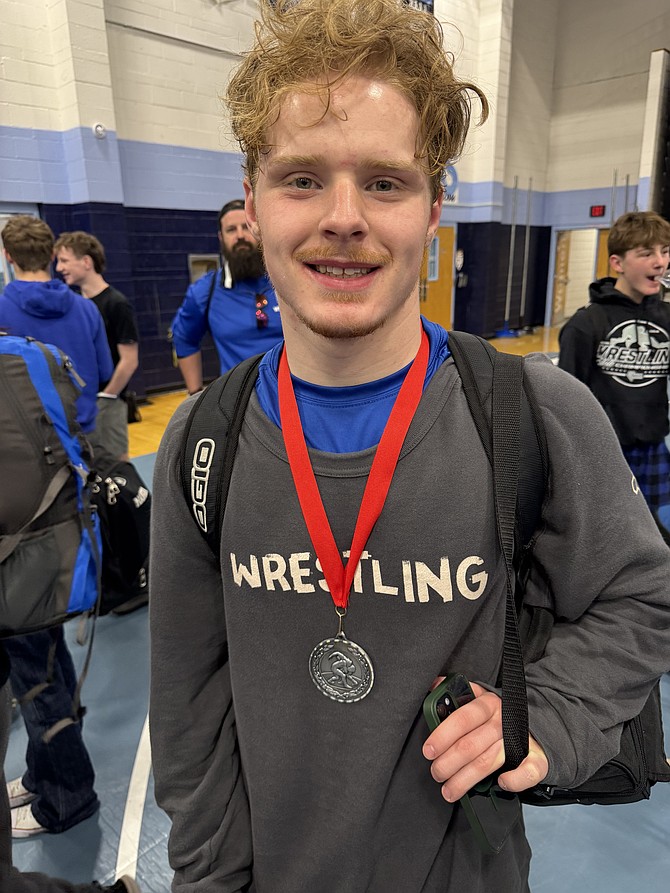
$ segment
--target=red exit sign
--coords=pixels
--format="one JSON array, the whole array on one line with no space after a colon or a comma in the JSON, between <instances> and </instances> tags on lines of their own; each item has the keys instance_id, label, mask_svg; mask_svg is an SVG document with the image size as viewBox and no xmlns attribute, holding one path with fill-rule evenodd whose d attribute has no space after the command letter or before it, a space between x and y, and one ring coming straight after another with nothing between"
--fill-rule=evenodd
<instances>
[{"instance_id":1,"label":"red exit sign","mask_svg":"<svg viewBox=\"0 0 670 893\"><path fill-rule=\"evenodd\" d=\"M594 205L590 207L590 218L601 218L605 216L606 209L606 205Z\"/></svg>"}]
</instances>

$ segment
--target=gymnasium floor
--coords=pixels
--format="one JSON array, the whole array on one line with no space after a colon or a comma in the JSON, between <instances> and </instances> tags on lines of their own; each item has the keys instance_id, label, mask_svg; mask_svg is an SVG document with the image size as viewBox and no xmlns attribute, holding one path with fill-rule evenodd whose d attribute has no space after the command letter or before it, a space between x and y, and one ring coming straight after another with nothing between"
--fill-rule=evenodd
<instances>
[{"instance_id":1,"label":"gymnasium floor","mask_svg":"<svg viewBox=\"0 0 670 893\"><path fill-rule=\"evenodd\" d=\"M14 862L20 869L44 872L80 883L96 879L107 885L119 874L135 875L144 893L168 893L171 882L166 853L169 822L155 804L146 718L148 702L148 645L147 608L121 618L111 615L98 620L91 666L84 689L84 702L88 708L84 734L97 774L96 788L101 802L100 813L61 835L44 835L14 843ZM525 820L534 855L531 877L532 893L667 893L670 889L670 785L656 785L649 802L611 807L525 808ZM130 426L132 460L147 483L151 483L155 453L163 428L186 392L151 397L151 404L142 408L143 422ZM515 353L556 350L556 332L539 330L535 335L496 341L498 348ZM13 726L6 766L8 780L24 771L25 734L20 718ZM67 635L76 664L82 664L85 650L74 642L75 622L68 624ZM661 684L665 716L670 717L670 676L665 676ZM666 749L670 749L670 736L666 730Z\"/></svg>"}]
</instances>

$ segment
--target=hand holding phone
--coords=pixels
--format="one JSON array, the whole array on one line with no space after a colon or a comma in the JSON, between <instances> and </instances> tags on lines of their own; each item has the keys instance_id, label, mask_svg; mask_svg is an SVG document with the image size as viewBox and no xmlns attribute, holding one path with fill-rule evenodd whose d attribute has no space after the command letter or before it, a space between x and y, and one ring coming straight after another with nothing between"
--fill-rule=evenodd
<instances>
[{"instance_id":1,"label":"hand holding phone","mask_svg":"<svg viewBox=\"0 0 670 893\"><path fill-rule=\"evenodd\" d=\"M459 800L463 808L480 847L485 853L496 854L500 852L511 831L521 817L521 806L517 795L503 790L496 783L496 772L478 783ZM458 672L449 675L426 696L423 706L424 717L431 731L456 710L475 699L475 695L466 677Z\"/></svg>"}]
</instances>

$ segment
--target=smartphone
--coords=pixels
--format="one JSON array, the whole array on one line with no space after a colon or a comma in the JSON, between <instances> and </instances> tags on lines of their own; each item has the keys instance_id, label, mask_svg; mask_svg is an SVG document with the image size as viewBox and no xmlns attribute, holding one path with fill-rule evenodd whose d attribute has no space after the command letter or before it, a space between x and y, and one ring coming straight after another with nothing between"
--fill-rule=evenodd
<instances>
[{"instance_id":1,"label":"smartphone","mask_svg":"<svg viewBox=\"0 0 670 893\"><path fill-rule=\"evenodd\" d=\"M502 849L510 833L521 817L521 805L517 795L503 790L496 784L496 773L476 785L462 797L460 801L479 846L486 854L498 854ZM456 710L474 699L475 695L466 677L458 672L449 675L426 696L423 705L424 716L431 731Z\"/></svg>"}]
</instances>

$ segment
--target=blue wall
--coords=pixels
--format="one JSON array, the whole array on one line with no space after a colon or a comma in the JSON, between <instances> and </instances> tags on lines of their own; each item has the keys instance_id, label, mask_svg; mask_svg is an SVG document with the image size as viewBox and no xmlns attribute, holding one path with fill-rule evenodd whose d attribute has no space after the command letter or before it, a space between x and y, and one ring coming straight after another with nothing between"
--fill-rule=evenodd
<instances>
[{"instance_id":1,"label":"blue wall","mask_svg":"<svg viewBox=\"0 0 670 893\"><path fill-rule=\"evenodd\" d=\"M131 385L138 393L183 385L179 370L173 367L171 350L167 340L168 328L189 284L187 256L191 253L218 253L217 212L134 208L102 203L87 203L78 205L41 205L41 215L57 235L64 231L79 229L94 233L106 247L107 267L104 277L130 299L136 311L140 335L140 368ZM205 377L212 378L218 374L218 363L213 346L209 338L203 346L203 360Z\"/></svg>"},{"instance_id":2,"label":"blue wall","mask_svg":"<svg viewBox=\"0 0 670 893\"><path fill-rule=\"evenodd\" d=\"M460 223L457 232L457 249L463 252L464 262L462 270L456 276L454 307L454 328L489 337L504 328L507 297L507 288L512 229L510 225L495 223ZM543 325L547 288L547 276L551 238L551 227L531 227L528 240L528 258L525 305L522 319L521 312L525 242L525 227L516 227L510 294L510 309L508 323L510 328L517 328L523 325Z\"/></svg>"}]
</instances>

